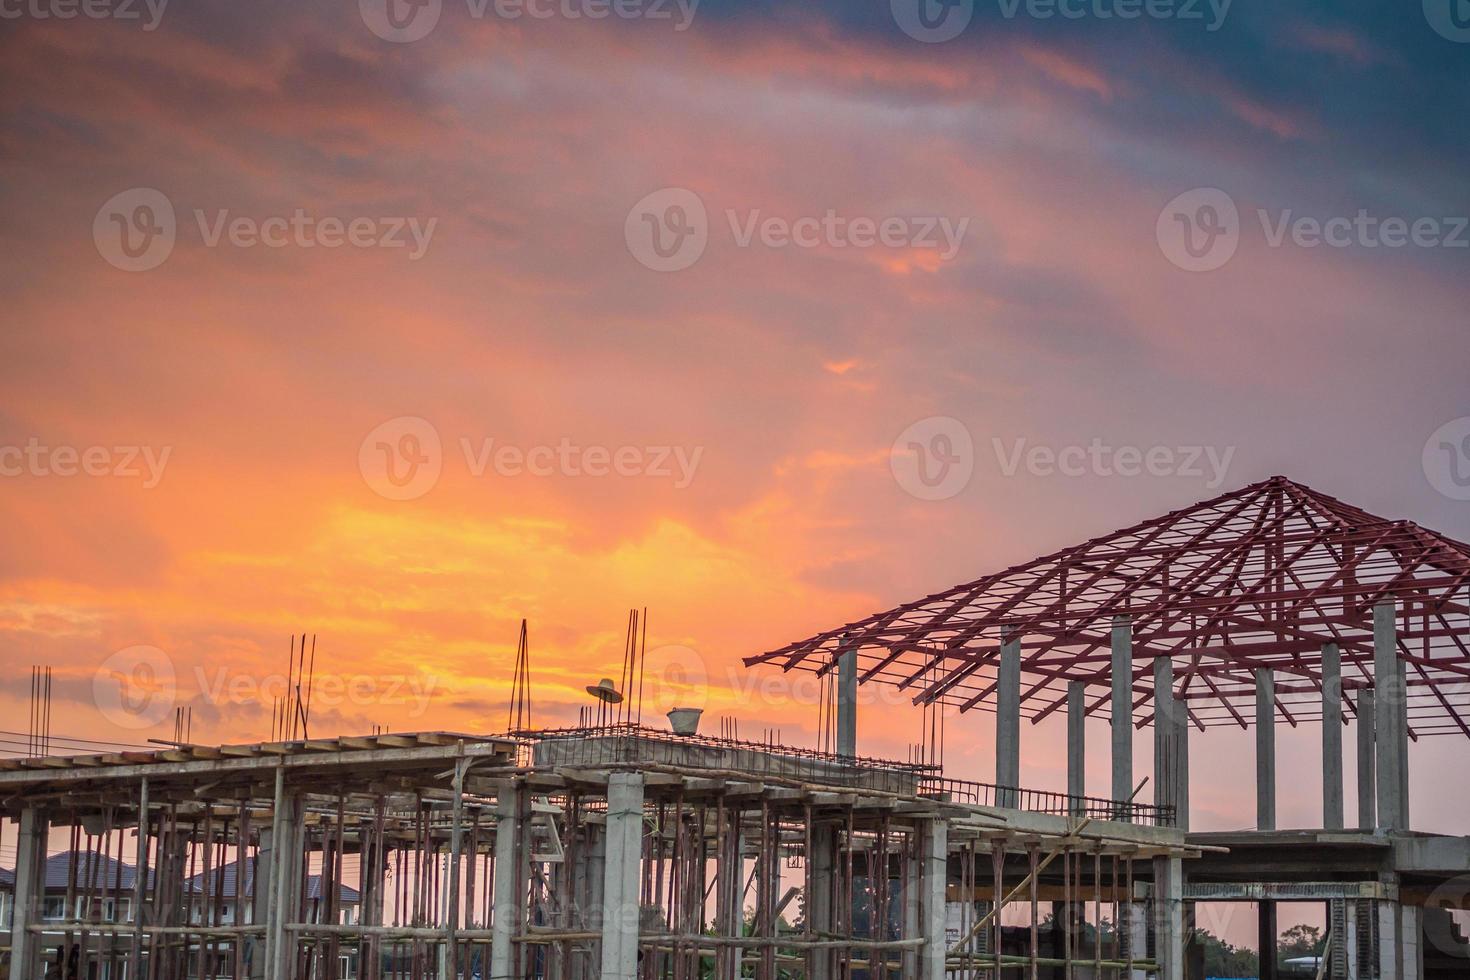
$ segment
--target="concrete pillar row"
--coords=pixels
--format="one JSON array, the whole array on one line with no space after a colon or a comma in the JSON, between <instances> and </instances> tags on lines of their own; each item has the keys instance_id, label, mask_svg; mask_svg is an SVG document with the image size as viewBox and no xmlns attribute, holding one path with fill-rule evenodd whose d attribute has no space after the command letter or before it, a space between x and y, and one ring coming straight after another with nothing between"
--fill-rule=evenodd
<instances>
[{"instance_id":1,"label":"concrete pillar row","mask_svg":"<svg viewBox=\"0 0 1470 980\"><path fill-rule=\"evenodd\" d=\"M44 889L44 872L46 841L49 819L45 811L30 805L22 810L19 821L12 910L10 980L28 980L41 974L37 970L38 936L28 928L39 920Z\"/></svg>"}]
</instances>

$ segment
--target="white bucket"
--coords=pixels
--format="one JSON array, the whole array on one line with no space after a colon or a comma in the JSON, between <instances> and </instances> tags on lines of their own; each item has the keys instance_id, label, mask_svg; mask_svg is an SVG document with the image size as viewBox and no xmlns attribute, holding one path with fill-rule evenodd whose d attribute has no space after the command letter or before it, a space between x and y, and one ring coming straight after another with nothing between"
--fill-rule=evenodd
<instances>
[{"instance_id":1,"label":"white bucket","mask_svg":"<svg viewBox=\"0 0 1470 980\"><path fill-rule=\"evenodd\" d=\"M699 708L675 708L666 713L672 729L675 734L687 736L696 734L703 709Z\"/></svg>"}]
</instances>

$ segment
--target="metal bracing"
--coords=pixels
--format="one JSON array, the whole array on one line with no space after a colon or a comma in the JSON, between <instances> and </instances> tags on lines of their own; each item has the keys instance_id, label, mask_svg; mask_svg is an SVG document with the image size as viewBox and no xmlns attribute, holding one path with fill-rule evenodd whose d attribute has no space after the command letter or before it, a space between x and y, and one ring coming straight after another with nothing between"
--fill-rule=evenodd
<instances>
[{"instance_id":1,"label":"metal bracing","mask_svg":"<svg viewBox=\"0 0 1470 980\"><path fill-rule=\"evenodd\" d=\"M1018 637L1021 648L1021 712L1035 722L1067 706L1069 683L1088 686L1086 713L1110 716L1111 635L1114 616L1127 616L1133 632L1130 721L1141 728L1153 719L1153 658L1172 656L1174 697L1195 727L1252 725L1258 671L1270 670L1275 678L1276 721L1293 725L1321 719L1324 645L1331 643L1339 656L1343 705L1350 719L1360 691L1375 688L1372 607L1385 600L1394 603L1409 737L1470 731L1470 546L1406 521L1384 519L1280 476L1264 481L747 659L746 663L828 672L839 649L857 651L859 677L912 692L915 702L994 710L1004 635Z\"/></svg>"}]
</instances>

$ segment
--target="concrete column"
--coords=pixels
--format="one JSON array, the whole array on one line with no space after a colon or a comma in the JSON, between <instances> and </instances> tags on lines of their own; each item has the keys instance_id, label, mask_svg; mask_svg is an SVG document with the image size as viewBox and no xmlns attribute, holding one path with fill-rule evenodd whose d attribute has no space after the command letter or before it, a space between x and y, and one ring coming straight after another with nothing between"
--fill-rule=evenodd
<instances>
[{"instance_id":1,"label":"concrete column","mask_svg":"<svg viewBox=\"0 0 1470 980\"><path fill-rule=\"evenodd\" d=\"M611 775L608 790L607 833L607 855L604 882L605 912L602 925L601 980L634 980L638 966L639 906L638 887L642 853L644 782L642 774L634 772L616 772Z\"/></svg>"},{"instance_id":2,"label":"concrete column","mask_svg":"<svg viewBox=\"0 0 1470 980\"><path fill-rule=\"evenodd\" d=\"M996 721L996 755L995 780L998 788L996 805L1015 808L1019 803L1017 789L1020 784L1020 635L1005 627L1002 634L997 684Z\"/></svg>"},{"instance_id":3,"label":"concrete column","mask_svg":"<svg viewBox=\"0 0 1470 980\"><path fill-rule=\"evenodd\" d=\"M1322 646L1322 689L1323 693L1322 716L1323 829L1342 829L1344 825L1344 804L1342 738L1342 699L1340 653L1337 643L1327 643Z\"/></svg>"},{"instance_id":4,"label":"concrete column","mask_svg":"<svg viewBox=\"0 0 1470 980\"><path fill-rule=\"evenodd\" d=\"M1260 901L1258 908L1259 980L1277 980L1279 976L1276 955L1279 932L1276 901Z\"/></svg>"},{"instance_id":5,"label":"concrete column","mask_svg":"<svg viewBox=\"0 0 1470 980\"><path fill-rule=\"evenodd\" d=\"M1407 747L1406 692L1402 682L1401 663L1397 654L1395 604L1389 600L1375 605L1373 613L1375 689L1378 715L1376 733L1378 826L1388 829L1407 829L1404 787Z\"/></svg>"},{"instance_id":6,"label":"concrete column","mask_svg":"<svg viewBox=\"0 0 1470 980\"><path fill-rule=\"evenodd\" d=\"M267 946L269 961L266 974L267 980L285 980L293 974L296 935L285 928L299 913L300 890L304 885L302 871L305 827L300 796L284 791L284 770L277 769L277 819L274 823L273 883L268 902L271 918Z\"/></svg>"},{"instance_id":7,"label":"concrete column","mask_svg":"<svg viewBox=\"0 0 1470 980\"><path fill-rule=\"evenodd\" d=\"M1357 778L1358 828L1370 832L1376 825L1376 781L1375 777L1376 715L1376 700L1372 689L1360 689L1357 698Z\"/></svg>"},{"instance_id":8,"label":"concrete column","mask_svg":"<svg viewBox=\"0 0 1470 980\"><path fill-rule=\"evenodd\" d=\"M807 896L806 905L813 931L819 933L830 933L832 929L832 916L833 864L835 840L833 824L814 821L811 828L812 852L809 858L812 863L813 894ZM810 980L830 980L833 974L831 953L827 950L819 950L811 955L812 967ZM731 876L735 891L730 900L732 905L739 905L739 891L743 886L743 875Z\"/></svg>"},{"instance_id":9,"label":"concrete column","mask_svg":"<svg viewBox=\"0 0 1470 980\"><path fill-rule=\"evenodd\" d=\"M1067 758L1068 762L1067 791L1070 796L1079 798L1086 795L1085 774L1085 716L1086 684L1081 681L1070 681L1067 690L1067 729L1068 741ZM1074 804L1074 816L1080 816L1083 805L1080 800Z\"/></svg>"},{"instance_id":10,"label":"concrete column","mask_svg":"<svg viewBox=\"0 0 1470 980\"><path fill-rule=\"evenodd\" d=\"M1190 829L1190 722L1186 702L1179 702L1177 706L1175 731L1177 742L1176 746L1177 770L1175 793L1176 797L1176 827L1186 831Z\"/></svg>"},{"instance_id":11,"label":"concrete column","mask_svg":"<svg viewBox=\"0 0 1470 980\"><path fill-rule=\"evenodd\" d=\"M272 911L268 901L269 889L266 884L274 868L275 854L273 828L262 828L258 832L258 848L255 860L254 889L250 897L252 923L266 923ZM262 980L266 974L267 958L264 951L253 936L246 939L246 958L249 966L248 975L255 980ZM243 923L245 897L243 893L245 882L237 882L236 902Z\"/></svg>"},{"instance_id":12,"label":"concrete column","mask_svg":"<svg viewBox=\"0 0 1470 980\"><path fill-rule=\"evenodd\" d=\"M522 813L521 798L525 789L511 780L504 780L497 788L495 835L495 854L492 902L490 980L506 980L513 975L516 958L513 937L518 933L522 917L521 911L522 897L527 886L519 877L519 855L522 833Z\"/></svg>"},{"instance_id":13,"label":"concrete column","mask_svg":"<svg viewBox=\"0 0 1470 980\"><path fill-rule=\"evenodd\" d=\"M1424 975L1423 964L1422 922L1424 910L1419 906L1400 905L1400 933L1402 937L1402 967L1404 980L1422 980Z\"/></svg>"},{"instance_id":14,"label":"concrete column","mask_svg":"<svg viewBox=\"0 0 1470 980\"><path fill-rule=\"evenodd\" d=\"M1405 980L1402 967L1403 953L1400 926L1400 907L1398 902L1389 900L1375 902L1378 921L1378 938L1379 968L1377 980Z\"/></svg>"},{"instance_id":15,"label":"concrete column","mask_svg":"<svg viewBox=\"0 0 1470 980\"><path fill-rule=\"evenodd\" d=\"M38 936L29 932L29 926L39 920L44 887L44 871L48 818L44 812L33 806L22 809L19 821L11 927L10 980L29 980L42 974L37 968Z\"/></svg>"},{"instance_id":16,"label":"concrete column","mask_svg":"<svg viewBox=\"0 0 1470 980\"><path fill-rule=\"evenodd\" d=\"M1159 967L1159 980L1184 980L1184 954L1183 885L1182 862L1179 857L1159 857L1154 860L1154 886L1156 954Z\"/></svg>"},{"instance_id":17,"label":"concrete column","mask_svg":"<svg viewBox=\"0 0 1470 980\"><path fill-rule=\"evenodd\" d=\"M1168 657L1156 657L1153 662L1154 703L1154 797L1156 806L1177 807L1177 763L1176 706L1173 689L1173 660Z\"/></svg>"},{"instance_id":18,"label":"concrete column","mask_svg":"<svg viewBox=\"0 0 1470 980\"><path fill-rule=\"evenodd\" d=\"M919 973L920 980L945 980L947 944L945 924L945 899L947 872L947 821L939 818L924 821L923 834L923 876L921 917L922 933L925 943L920 952Z\"/></svg>"},{"instance_id":19,"label":"concrete column","mask_svg":"<svg viewBox=\"0 0 1470 980\"><path fill-rule=\"evenodd\" d=\"M1115 801L1127 800L1133 791L1132 742L1132 633L1130 617L1120 616L1113 620L1111 639L1111 680L1112 688L1111 711L1111 745L1112 767L1111 795Z\"/></svg>"},{"instance_id":20,"label":"concrete column","mask_svg":"<svg viewBox=\"0 0 1470 980\"><path fill-rule=\"evenodd\" d=\"M840 653L838 658L837 705L837 753L843 757L856 757L857 725L857 669L856 650L849 649Z\"/></svg>"},{"instance_id":21,"label":"concrete column","mask_svg":"<svg viewBox=\"0 0 1470 980\"><path fill-rule=\"evenodd\" d=\"M1257 669L1255 673L1256 683L1256 718L1257 824L1259 830L1276 830L1276 768L1274 728L1275 724L1275 693L1273 672L1269 669Z\"/></svg>"}]
</instances>

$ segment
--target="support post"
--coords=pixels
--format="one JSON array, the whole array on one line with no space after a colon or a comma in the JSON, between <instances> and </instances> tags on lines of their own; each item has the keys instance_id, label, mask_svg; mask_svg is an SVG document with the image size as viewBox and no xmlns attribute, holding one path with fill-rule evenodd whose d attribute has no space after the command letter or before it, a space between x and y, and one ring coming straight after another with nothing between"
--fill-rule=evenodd
<instances>
[{"instance_id":1,"label":"support post","mask_svg":"<svg viewBox=\"0 0 1470 980\"><path fill-rule=\"evenodd\" d=\"M1159 980L1184 980L1184 920L1182 859L1176 856L1155 858L1154 863L1155 887L1155 933ZM1139 955L1143 949L1135 948L1134 956Z\"/></svg>"},{"instance_id":2,"label":"support post","mask_svg":"<svg viewBox=\"0 0 1470 980\"><path fill-rule=\"evenodd\" d=\"M1067 719L1068 749L1067 792L1073 799L1073 817L1080 817L1084 808L1081 798L1086 795L1085 776L1085 716L1086 684L1081 681L1070 681L1067 690Z\"/></svg>"},{"instance_id":3,"label":"support post","mask_svg":"<svg viewBox=\"0 0 1470 980\"><path fill-rule=\"evenodd\" d=\"M521 835L521 796L525 789L513 780L504 780L497 788L495 835L495 852L491 930L490 980L510 980L515 960L513 940L521 924L521 896L526 886L519 879L519 852Z\"/></svg>"},{"instance_id":4,"label":"support post","mask_svg":"<svg viewBox=\"0 0 1470 980\"><path fill-rule=\"evenodd\" d=\"M1259 980L1278 980L1279 974L1276 953L1279 934L1276 901L1262 900L1258 906Z\"/></svg>"},{"instance_id":5,"label":"support post","mask_svg":"<svg viewBox=\"0 0 1470 980\"><path fill-rule=\"evenodd\" d=\"M1376 734L1376 699L1372 690L1364 688L1358 692L1356 733L1357 739L1357 779L1358 829L1370 831L1376 827L1376 773L1375 756Z\"/></svg>"},{"instance_id":6,"label":"support post","mask_svg":"<svg viewBox=\"0 0 1470 980\"><path fill-rule=\"evenodd\" d=\"M607 852L604 882L604 912L602 928L601 980L635 980L638 965L639 903L638 887L642 848L644 783L643 774L634 772L613 772L609 779L607 821Z\"/></svg>"},{"instance_id":7,"label":"support post","mask_svg":"<svg viewBox=\"0 0 1470 980\"><path fill-rule=\"evenodd\" d=\"M813 891L806 898L813 933L830 933L833 928L833 893L835 886L833 871L835 840L834 827L830 822L814 821L811 827L812 852L809 856L812 866L811 878ZM830 980L833 975L831 950L821 949L811 955L812 966L810 980ZM733 892L729 902L732 907L738 907L743 880L741 871L721 871L721 878L733 884ZM730 980L727 976L715 980ZM732 975L740 973L737 968Z\"/></svg>"},{"instance_id":8,"label":"support post","mask_svg":"<svg viewBox=\"0 0 1470 980\"><path fill-rule=\"evenodd\" d=\"M1174 727L1176 742L1176 784L1175 788L1176 808L1176 827L1187 832L1190 828L1190 722L1187 702L1178 702Z\"/></svg>"},{"instance_id":9,"label":"support post","mask_svg":"<svg viewBox=\"0 0 1470 980\"><path fill-rule=\"evenodd\" d=\"M1173 689L1173 658L1160 656L1153 660L1154 706L1154 797L1156 806L1178 808L1178 789L1176 704Z\"/></svg>"},{"instance_id":10,"label":"support post","mask_svg":"<svg viewBox=\"0 0 1470 980\"><path fill-rule=\"evenodd\" d=\"M846 649L839 654L837 669L837 755L849 758L856 757L857 723L857 669L856 650Z\"/></svg>"},{"instance_id":11,"label":"support post","mask_svg":"<svg viewBox=\"0 0 1470 980\"><path fill-rule=\"evenodd\" d=\"M1275 698L1274 675L1270 669L1260 668L1255 671L1256 685L1256 715L1257 827L1261 830L1276 830Z\"/></svg>"},{"instance_id":12,"label":"support post","mask_svg":"<svg viewBox=\"0 0 1470 980\"><path fill-rule=\"evenodd\" d=\"M9 980L28 980L41 975L36 966L39 935L31 932L29 927L40 919L44 880L44 860L48 822L45 812L34 806L27 806L21 812L19 821L12 912Z\"/></svg>"},{"instance_id":13,"label":"support post","mask_svg":"<svg viewBox=\"0 0 1470 980\"><path fill-rule=\"evenodd\" d=\"M920 957L919 977L923 980L945 980L948 945L945 924L946 913L947 843L947 821L943 819L932 819L924 822L922 905L921 918L924 943Z\"/></svg>"},{"instance_id":14,"label":"support post","mask_svg":"<svg viewBox=\"0 0 1470 980\"><path fill-rule=\"evenodd\" d=\"M1111 748L1112 764L1111 796L1115 801L1129 800L1133 792L1132 745L1132 631L1129 616L1114 617L1111 636ZM1125 810L1120 819L1129 818Z\"/></svg>"},{"instance_id":15,"label":"support post","mask_svg":"<svg viewBox=\"0 0 1470 980\"><path fill-rule=\"evenodd\" d=\"M262 827L258 832L258 847L256 857L255 885L250 896L251 912L250 920L254 923L273 924L273 910L269 903L269 888L267 884L274 872L275 850L273 842L274 822L272 827ZM247 957L249 965L249 976L254 980L263 980L267 970L269 942L259 943L254 936L247 938ZM239 894L237 900L243 922L245 895ZM236 892L244 892L243 884Z\"/></svg>"},{"instance_id":16,"label":"support post","mask_svg":"<svg viewBox=\"0 0 1470 980\"><path fill-rule=\"evenodd\" d=\"M1344 798L1342 744L1342 697L1340 651L1337 643L1325 643L1322 648L1322 717L1323 829L1344 829Z\"/></svg>"},{"instance_id":17,"label":"support post","mask_svg":"<svg viewBox=\"0 0 1470 980\"><path fill-rule=\"evenodd\" d=\"M1013 808L1019 806L1018 789L1020 782L1020 635L1009 628L1003 628L997 681L995 765L995 781L997 785L997 806Z\"/></svg>"},{"instance_id":18,"label":"support post","mask_svg":"<svg viewBox=\"0 0 1470 980\"><path fill-rule=\"evenodd\" d=\"M1376 737L1378 826L1391 830L1408 830L1406 795L1407 715L1406 695L1401 662L1397 654L1396 609L1394 602L1387 600L1375 605L1373 615L1375 688L1378 715Z\"/></svg>"}]
</instances>

